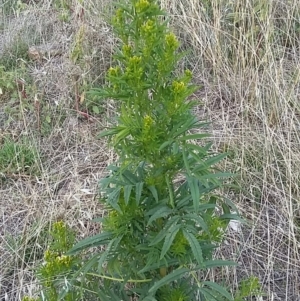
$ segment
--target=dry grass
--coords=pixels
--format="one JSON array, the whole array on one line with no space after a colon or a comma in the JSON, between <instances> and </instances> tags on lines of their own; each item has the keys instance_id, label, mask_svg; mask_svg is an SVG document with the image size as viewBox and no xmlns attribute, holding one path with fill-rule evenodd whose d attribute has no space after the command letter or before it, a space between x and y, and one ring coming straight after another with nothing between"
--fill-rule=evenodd
<instances>
[{"instance_id":1,"label":"dry grass","mask_svg":"<svg viewBox=\"0 0 300 301\"><path fill-rule=\"evenodd\" d=\"M248 222L240 231L229 230L224 246L217 252L226 259L231 258L239 262L239 267L226 271L222 275L233 289L244 276L254 275L258 276L266 296L256 300L285 301L300 301L299 229L300 223L299 191L300 171L299 129L300 125L299 112L300 49L299 0L239 0L235 1L161 0L161 4L171 15L172 26L182 41L183 48L192 50L184 64L193 70L196 82L202 86L198 93L199 100L203 102L196 111L200 118L210 116L216 150L228 150L230 155L225 164L226 169L237 173L236 183L244 189L227 192ZM36 175L15 174L0 186L0 263L0 300L20 300L25 294L33 295L36 288L33 269L47 243L42 238L48 223L62 218L78 231L79 236L89 235L97 230L91 219L102 214L97 199L97 185L113 155L96 136L113 114L110 104L103 104L104 113L91 119L86 119L75 111L79 87L102 83L104 73L110 63L110 57L114 43L110 28L104 20L111 8L110 2L86 0L83 9L77 0L65 0L71 7L68 23L61 21L61 15L50 0L28 2L21 12L16 11L12 16L3 15L3 22L0 33L0 53L20 32L29 45L43 47L41 58L28 64L34 87L25 102L39 100L44 109L38 114L32 107L20 106L21 114L11 116L4 112L6 104L1 102L0 122L3 133L12 135L16 139L26 135L38 146L40 153L37 159L40 172ZM80 29L84 27L85 37L80 43L79 56L74 55ZM41 134L40 120L49 116L51 120L46 131ZM59 45L60 53L52 57L50 50L53 45Z\"/></svg>"}]
</instances>

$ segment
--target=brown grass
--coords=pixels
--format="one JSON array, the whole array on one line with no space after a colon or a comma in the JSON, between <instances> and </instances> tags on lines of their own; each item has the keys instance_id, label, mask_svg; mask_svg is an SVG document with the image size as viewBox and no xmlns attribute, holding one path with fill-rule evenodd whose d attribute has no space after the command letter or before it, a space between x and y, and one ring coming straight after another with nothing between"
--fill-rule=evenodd
<instances>
[{"instance_id":1,"label":"brown grass","mask_svg":"<svg viewBox=\"0 0 300 301\"><path fill-rule=\"evenodd\" d=\"M299 182L300 178L299 115L300 44L298 19L300 14L298 1L268 0L218 1L178 0L174 1L162 0L161 4L170 14L172 26L182 42L183 48L192 50L183 64L193 70L196 83L200 83L198 116L211 119L215 149L221 151L226 150L231 154L224 164L225 168L237 174L236 182L244 190L232 190L227 192L247 221L240 231L229 230L224 244L218 251L219 256L237 261L239 266L222 273L232 290L242 278L251 275L259 277L265 296L255 300L290 301L299 301L300 291L299 232ZM0 188L0 300L20 300L26 294L33 296L37 287L33 269L41 258L41 253L46 243L39 239L49 223L62 218L78 231L80 237L90 235L98 230L96 225L90 221L103 213L97 201L97 183L106 173L106 167L113 159L113 155L102 140L97 139L97 134L113 115L113 104L103 104L104 114L87 119L77 111L78 91L89 84L102 84L105 71L110 64L114 41L110 27L105 21L111 9L110 1L85 1L83 8L77 0L67 1L72 4L68 22L60 21L60 11L54 8L51 0L40 1L31 1L20 11L9 16L3 15L3 28L0 32L0 53L19 33L32 46L39 47L41 57L37 60L26 63L32 80L30 92L23 106L19 107L21 114L10 115L4 112L7 104L1 102L0 121L2 132L17 139L25 135L40 149L40 155L37 159L40 173L36 175L13 174ZM27 104L32 104L39 101L42 109L38 112ZM79 30L84 27L84 39L76 42ZM43 124L47 115L52 120L43 133ZM50 54L54 44L61 48L57 55ZM77 44L80 56L73 55ZM84 102L79 107L84 112ZM219 277L213 274L208 277Z\"/></svg>"}]
</instances>

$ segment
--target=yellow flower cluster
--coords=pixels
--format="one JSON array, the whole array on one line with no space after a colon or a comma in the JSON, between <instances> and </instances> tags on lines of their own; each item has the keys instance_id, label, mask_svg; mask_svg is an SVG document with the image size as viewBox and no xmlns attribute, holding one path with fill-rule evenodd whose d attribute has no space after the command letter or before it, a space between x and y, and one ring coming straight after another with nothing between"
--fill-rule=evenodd
<instances>
[{"instance_id":1,"label":"yellow flower cluster","mask_svg":"<svg viewBox=\"0 0 300 301\"><path fill-rule=\"evenodd\" d=\"M114 77L117 76L118 76L120 69L118 66L116 67L110 67L108 73L109 75Z\"/></svg>"},{"instance_id":2,"label":"yellow flower cluster","mask_svg":"<svg viewBox=\"0 0 300 301\"><path fill-rule=\"evenodd\" d=\"M151 20L147 20L146 23L141 26L141 30L146 33L149 34L147 33L152 33L154 28L154 24L155 25L153 21Z\"/></svg>"},{"instance_id":3,"label":"yellow flower cluster","mask_svg":"<svg viewBox=\"0 0 300 301\"><path fill-rule=\"evenodd\" d=\"M62 230L65 230L66 226L64 222L62 221L57 221L59 222L55 222L53 225L53 230L58 232Z\"/></svg>"},{"instance_id":4,"label":"yellow flower cluster","mask_svg":"<svg viewBox=\"0 0 300 301\"><path fill-rule=\"evenodd\" d=\"M145 130L149 130L150 129L152 124L153 124L153 119L148 115L147 114L144 118L144 128Z\"/></svg>"},{"instance_id":5,"label":"yellow flower cluster","mask_svg":"<svg viewBox=\"0 0 300 301\"><path fill-rule=\"evenodd\" d=\"M173 33L168 33L170 34L167 34L165 38L166 44L170 49L174 50L178 48L179 47L179 43L176 37Z\"/></svg>"},{"instance_id":6,"label":"yellow flower cluster","mask_svg":"<svg viewBox=\"0 0 300 301\"><path fill-rule=\"evenodd\" d=\"M172 84L173 89L174 93L179 94L186 91L186 86L184 82L183 81L177 82L179 81L174 81Z\"/></svg>"},{"instance_id":7,"label":"yellow flower cluster","mask_svg":"<svg viewBox=\"0 0 300 301\"><path fill-rule=\"evenodd\" d=\"M44 257L46 262L46 266L44 267L50 271L54 271L58 269L60 267L69 267L71 264L71 258L70 256L62 255L58 255L58 253L56 252L50 251L49 249L47 250L46 251Z\"/></svg>"},{"instance_id":8,"label":"yellow flower cluster","mask_svg":"<svg viewBox=\"0 0 300 301\"><path fill-rule=\"evenodd\" d=\"M71 262L71 258L70 256L62 255L61 256L57 256L56 259L57 263L62 265L69 266Z\"/></svg>"},{"instance_id":9,"label":"yellow flower cluster","mask_svg":"<svg viewBox=\"0 0 300 301\"><path fill-rule=\"evenodd\" d=\"M131 66L135 66L139 65L141 61L141 57L135 56L131 57L129 59L129 65Z\"/></svg>"},{"instance_id":10,"label":"yellow flower cluster","mask_svg":"<svg viewBox=\"0 0 300 301\"><path fill-rule=\"evenodd\" d=\"M185 71L185 76L189 79L191 79L193 75L191 71L188 69L186 70Z\"/></svg>"},{"instance_id":11,"label":"yellow flower cluster","mask_svg":"<svg viewBox=\"0 0 300 301\"><path fill-rule=\"evenodd\" d=\"M122 23L124 20L123 14L123 10L122 9L118 9L116 12L115 16L113 21L117 24L122 24Z\"/></svg>"},{"instance_id":12,"label":"yellow flower cluster","mask_svg":"<svg viewBox=\"0 0 300 301\"><path fill-rule=\"evenodd\" d=\"M145 0L141 0L139 1L135 4L136 12L139 13L140 13L146 10L150 5L149 1Z\"/></svg>"},{"instance_id":13,"label":"yellow flower cluster","mask_svg":"<svg viewBox=\"0 0 300 301\"><path fill-rule=\"evenodd\" d=\"M132 52L132 47L130 45L126 44L124 45L123 45L122 49L125 56L129 56L127 57L131 56Z\"/></svg>"}]
</instances>

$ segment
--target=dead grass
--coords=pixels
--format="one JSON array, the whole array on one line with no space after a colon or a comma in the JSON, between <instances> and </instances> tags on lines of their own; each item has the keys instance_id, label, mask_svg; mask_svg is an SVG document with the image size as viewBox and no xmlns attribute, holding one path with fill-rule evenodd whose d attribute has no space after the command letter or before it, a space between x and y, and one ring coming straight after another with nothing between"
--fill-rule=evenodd
<instances>
[{"instance_id":1,"label":"dead grass","mask_svg":"<svg viewBox=\"0 0 300 301\"><path fill-rule=\"evenodd\" d=\"M217 251L223 258L238 260L239 267L225 271L222 275L233 290L243 277L251 275L258 276L266 296L256 300L285 301L299 301L300 291L299 234L299 183L300 179L299 158L299 109L300 66L299 9L298 0L228 1L162 0L161 4L170 13L173 28L180 37L184 48L192 49L184 64L194 71L196 82L202 86L198 92L199 100L204 103L194 111L202 118L207 117L212 121L213 138L216 150L229 150L230 156L223 167L237 173L237 183L244 189L227 192L248 222L240 231L229 230L224 246ZM47 228L48 223L62 218L78 231L78 235L82 237L97 231L97 226L90 221L103 213L97 201L97 183L106 173L105 169L113 157L103 141L96 139L97 134L114 113L109 103L104 105L104 114L87 119L77 111L78 98L88 85L102 83L104 73L110 63L114 42L110 28L105 19L111 10L110 1L85 1L83 8L77 0L68 1L72 4L68 22L61 22L59 11L54 9L50 0L31 1L19 15L4 16L4 28L0 33L0 50L21 32L30 46L42 47L39 59L30 62L28 69L36 89L28 97L27 102L39 101L44 108L39 117L44 120L48 114L52 118L45 133L41 135L36 110L24 109L21 119L14 117L11 122L3 122L3 133L13 133L18 138L26 133L39 147L40 153L37 159L41 171L40 175L25 176L21 174L15 175L1 186L0 221L0 300L20 300L26 294L33 296L36 288L33 268L47 242L38 239ZM74 60L72 56L76 36L83 25L85 29L85 38L80 45L82 53ZM51 56L52 45L60 45L59 55ZM1 103L1 119L10 117L3 113L5 105ZM79 103L80 110L84 110L84 104Z\"/></svg>"},{"instance_id":2,"label":"dead grass","mask_svg":"<svg viewBox=\"0 0 300 301\"><path fill-rule=\"evenodd\" d=\"M213 122L213 129L216 145L220 150L225 145L227 150L233 153L233 157L226 162L226 167L239 175L238 181L244 190L240 193L234 191L233 198L241 213L249 220L240 233L229 233L226 244L219 253L236 259L241 265L233 272L228 272L227 279L234 277L233 284L241 280L244 275L258 275L266 295L262 300L299 300L300 293L299 280L300 275L299 254L299 223L295 221L299 211L299 98L299 80L300 46L299 34L295 34L297 24L295 17L300 15L295 1L263 1L235 1L230 4L226 1L188 1L179 0L175 2L163 1L166 8L174 17L174 26L179 33L184 31L183 39L192 46L191 62L198 81L203 87L200 92L201 98L205 103L204 110L198 112L202 116L205 111ZM235 19L239 24L234 26L232 21L232 11L240 17ZM206 2L208 6L204 8Z\"/></svg>"}]
</instances>

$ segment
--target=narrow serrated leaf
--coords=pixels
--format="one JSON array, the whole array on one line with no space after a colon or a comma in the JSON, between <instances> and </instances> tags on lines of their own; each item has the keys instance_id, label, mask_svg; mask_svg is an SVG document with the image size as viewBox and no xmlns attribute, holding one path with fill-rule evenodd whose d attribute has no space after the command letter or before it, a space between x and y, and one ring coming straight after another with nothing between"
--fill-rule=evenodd
<instances>
[{"instance_id":1,"label":"narrow serrated leaf","mask_svg":"<svg viewBox=\"0 0 300 301\"><path fill-rule=\"evenodd\" d=\"M215 297L210 289L204 288L199 288L200 293L202 294L204 298L203 300L208 301L220 301L216 298L218 297Z\"/></svg>"},{"instance_id":2,"label":"narrow serrated leaf","mask_svg":"<svg viewBox=\"0 0 300 301\"><path fill-rule=\"evenodd\" d=\"M191 248L193 254L195 258L200 266L200 267L203 266L203 256L201 247L198 241L194 235L185 230L183 230L184 237L186 238Z\"/></svg>"},{"instance_id":3,"label":"narrow serrated leaf","mask_svg":"<svg viewBox=\"0 0 300 301\"><path fill-rule=\"evenodd\" d=\"M136 185L136 184L139 180L137 176L130 171L128 170L126 170L122 172L122 175L130 184L135 185Z\"/></svg>"},{"instance_id":4,"label":"narrow serrated leaf","mask_svg":"<svg viewBox=\"0 0 300 301\"><path fill-rule=\"evenodd\" d=\"M157 282L149 289L149 293L153 293L157 291L159 288L172 282L181 278L185 273L186 273L191 271L187 268L181 268L172 272Z\"/></svg>"},{"instance_id":5,"label":"narrow serrated leaf","mask_svg":"<svg viewBox=\"0 0 300 301\"><path fill-rule=\"evenodd\" d=\"M174 132L174 128L171 134L172 135L173 133L173 138L175 138L179 136L188 130L194 125L198 122L196 118L193 116L189 118L175 131L177 132Z\"/></svg>"},{"instance_id":6,"label":"narrow serrated leaf","mask_svg":"<svg viewBox=\"0 0 300 301\"><path fill-rule=\"evenodd\" d=\"M154 187L156 186L148 186L148 188L152 194L156 202L158 202L158 193L156 188Z\"/></svg>"},{"instance_id":7,"label":"narrow serrated leaf","mask_svg":"<svg viewBox=\"0 0 300 301\"><path fill-rule=\"evenodd\" d=\"M136 185L136 203L139 204L141 197L144 183L142 182L138 183Z\"/></svg>"},{"instance_id":8,"label":"narrow serrated leaf","mask_svg":"<svg viewBox=\"0 0 300 301\"><path fill-rule=\"evenodd\" d=\"M231 295L230 295L228 291L218 284L214 282L208 281L203 281L202 284L203 285L210 287L212 290L217 292L223 296L223 297L227 298L227 300L233 301L233 299Z\"/></svg>"},{"instance_id":9,"label":"narrow serrated leaf","mask_svg":"<svg viewBox=\"0 0 300 301\"><path fill-rule=\"evenodd\" d=\"M148 296L144 298L143 297L142 301L157 301L157 299L155 299L155 298L151 296Z\"/></svg>"},{"instance_id":10,"label":"narrow serrated leaf","mask_svg":"<svg viewBox=\"0 0 300 301\"><path fill-rule=\"evenodd\" d=\"M163 150L163 149L173 143L171 142L173 141L166 141L159 147L159 151Z\"/></svg>"},{"instance_id":11,"label":"narrow serrated leaf","mask_svg":"<svg viewBox=\"0 0 300 301\"><path fill-rule=\"evenodd\" d=\"M103 292L102 292L100 289L97 293L100 298L101 301L112 301L111 297L108 297L107 293Z\"/></svg>"},{"instance_id":12,"label":"narrow serrated leaf","mask_svg":"<svg viewBox=\"0 0 300 301\"><path fill-rule=\"evenodd\" d=\"M124 186L124 196L125 204L127 205L129 202L130 197L132 189L133 186L131 185L128 185Z\"/></svg>"},{"instance_id":13,"label":"narrow serrated leaf","mask_svg":"<svg viewBox=\"0 0 300 301\"><path fill-rule=\"evenodd\" d=\"M154 221L159 218L165 217L167 216L173 212L173 210L166 206L164 206L162 207L155 212L150 218L147 224L148 227L153 221Z\"/></svg>"},{"instance_id":14,"label":"narrow serrated leaf","mask_svg":"<svg viewBox=\"0 0 300 301\"><path fill-rule=\"evenodd\" d=\"M104 232L99 234L98 234L87 238L82 240L76 244L68 251L66 255L73 255L85 249L92 247L94 247L107 244L111 239L112 235L110 232Z\"/></svg>"},{"instance_id":15,"label":"narrow serrated leaf","mask_svg":"<svg viewBox=\"0 0 300 301\"><path fill-rule=\"evenodd\" d=\"M189 143L185 144L186 149L188 149L191 153L191 150L195 151L199 155L200 153L201 157L203 157L207 155L207 149L204 147L202 147L196 144L192 144Z\"/></svg>"},{"instance_id":16,"label":"narrow serrated leaf","mask_svg":"<svg viewBox=\"0 0 300 301\"><path fill-rule=\"evenodd\" d=\"M98 138L102 138L102 137L114 135L118 133L119 131L118 129L114 128L112 129L111 129L100 132L101 133L97 135Z\"/></svg>"},{"instance_id":17,"label":"narrow serrated leaf","mask_svg":"<svg viewBox=\"0 0 300 301\"><path fill-rule=\"evenodd\" d=\"M120 212L121 210L118 204L119 199L121 190L121 187L120 187L113 189L113 191L112 192L108 194L107 201L114 209Z\"/></svg>"},{"instance_id":18,"label":"narrow serrated leaf","mask_svg":"<svg viewBox=\"0 0 300 301\"><path fill-rule=\"evenodd\" d=\"M237 263L232 261L222 260L208 260L210 261L205 261L204 264L205 268L209 269L217 267L230 266L237 266Z\"/></svg>"},{"instance_id":19,"label":"narrow serrated leaf","mask_svg":"<svg viewBox=\"0 0 300 301\"><path fill-rule=\"evenodd\" d=\"M210 137L210 134L202 133L204 134L194 134L185 136L178 138L179 141L183 141L192 140L202 139L205 138Z\"/></svg>"},{"instance_id":20,"label":"narrow serrated leaf","mask_svg":"<svg viewBox=\"0 0 300 301\"><path fill-rule=\"evenodd\" d=\"M102 266L106 259L110 251L111 247L115 241L115 239L111 240L110 242L107 246L105 250L101 255L98 261L97 260L98 268L97 270L98 272L100 275L103 271L103 267Z\"/></svg>"},{"instance_id":21,"label":"narrow serrated leaf","mask_svg":"<svg viewBox=\"0 0 300 301\"><path fill-rule=\"evenodd\" d=\"M194 170L194 172L198 172L202 170L206 170L211 166L217 163L223 159L227 157L227 153L224 153L211 157L205 161L201 164L198 165Z\"/></svg>"},{"instance_id":22,"label":"narrow serrated leaf","mask_svg":"<svg viewBox=\"0 0 300 301\"><path fill-rule=\"evenodd\" d=\"M169 228L176 225L180 217L178 216L174 216L167 222L164 229L162 229L152 241L149 245L150 246L156 245L157 244L162 240L164 239L168 232Z\"/></svg>"},{"instance_id":23,"label":"narrow serrated leaf","mask_svg":"<svg viewBox=\"0 0 300 301\"><path fill-rule=\"evenodd\" d=\"M178 224L170 228L167 234L166 235L165 239L160 256L160 260L162 259L169 250L176 236L176 235L181 227L182 226Z\"/></svg>"},{"instance_id":24,"label":"narrow serrated leaf","mask_svg":"<svg viewBox=\"0 0 300 301\"><path fill-rule=\"evenodd\" d=\"M188 214L183 217L187 220L193 220L198 224L200 225L204 232L205 231L207 233L209 232L208 227L208 226L200 215L196 214L195 214L191 213L193 214Z\"/></svg>"},{"instance_id":25,"label":"narrow serrated leaf","mask_svg":"<svg viewBox=\"0 0 300 301\"><path fill-rule=\"evenodd\" d=\"M186 169L188 174L191 174L190 168L187 155L185 150L183 148L182 152L182 156L184 163L184 165Z\"/></svg>"},{"instance_id":26,"label":"narrow serrated leaf","mask_svg":"<svg viewBox=\"0 0 300 301\"><path fill-rule=\"evenodd\" d=\"M193 202L194 209L196 213L197 213L199 209L200 197L199 184L198 186L199 181L197 178L191 177L187 177L188 186L189 186Z\"/></svg>"},{"instance_id":27,"label":"narrow serrated leaf","mask_svg":"<svg viewBox=\"0 0 300 301\"><path fill-rule=\"evenodd\" d=\"M129 128L125 128L121 130L115 135L115 138L114 145L116 145L123 139L127 137L130 133L130 129Z\"/></svg>"}]
</instances>

